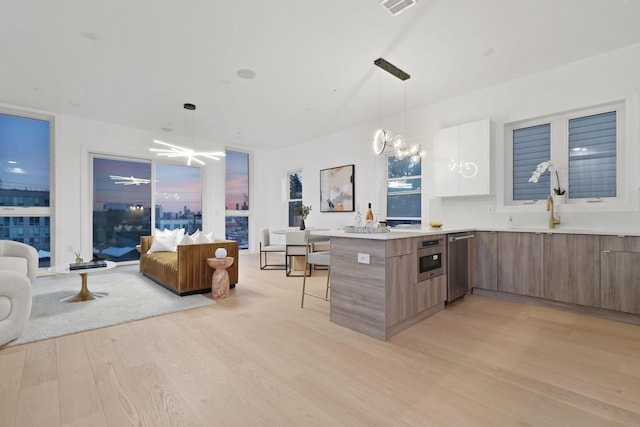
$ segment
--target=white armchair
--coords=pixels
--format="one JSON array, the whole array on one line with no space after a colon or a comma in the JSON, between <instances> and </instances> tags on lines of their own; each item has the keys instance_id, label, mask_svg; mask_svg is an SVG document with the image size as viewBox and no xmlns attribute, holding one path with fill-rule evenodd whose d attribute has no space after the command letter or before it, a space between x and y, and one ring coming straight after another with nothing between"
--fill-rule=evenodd
<instances>
[{"instance_id":1,"label":"white armchair","mask_svg":"<svg viewBox=\"0 0 640 427\"><path fill-rule=\"evenodd\" d=\"M32 293L31 284L36 278L38 266L38 255L36 249L23 243L6 240L0 240L0 345L3 345L19 337L23 330L30 315L32 302Z\"/></svg>"}]
</instances>

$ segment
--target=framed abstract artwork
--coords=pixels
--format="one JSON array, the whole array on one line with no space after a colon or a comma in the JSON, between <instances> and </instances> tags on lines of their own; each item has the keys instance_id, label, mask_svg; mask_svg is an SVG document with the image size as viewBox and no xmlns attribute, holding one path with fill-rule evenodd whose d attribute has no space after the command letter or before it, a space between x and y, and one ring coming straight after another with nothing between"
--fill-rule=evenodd
<instances>
[{"instance_id":1,"label":"framed abstract artwork","mask_svg":"<svg viewBox=\"0 0 640 427\"><path fill-rule=\"evenodd\" d=\"M353 164L320 170L320 212L354 212L354 207L355 193L354 189L355 177L355 167Z\"/></svg>"}]
</instances>

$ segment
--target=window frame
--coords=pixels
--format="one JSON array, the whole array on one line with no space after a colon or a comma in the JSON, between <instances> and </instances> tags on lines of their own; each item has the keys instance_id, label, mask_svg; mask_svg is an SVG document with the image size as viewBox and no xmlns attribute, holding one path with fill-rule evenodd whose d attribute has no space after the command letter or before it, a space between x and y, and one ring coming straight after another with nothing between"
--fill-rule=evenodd
<instances>
[{"instance_id":1,"label":"window frame","mask_svg":"<svg viewBox=\"0 0 640 427\"><path fill-rule=\"evenodd\" d=\"M409 175L393 178L389 178L389 160L396 155L390 154L384 157L385 161L384 167L385 173L385 219L389 225L398 224L422 224L422 200L424 185L423 178L425 173L423 169L425 166L422 156L420 162L420 167L421 175ZM388 216L388 199L390 195L397 196L402 196L419 195L420 204L419 207L420 212L418 216ZM405 180L411 180L414 179L420 179L420 191L410 191L398 193L389 193L389 183L394 181Z\"/></svg>"},{"instance_id":2,"label":"window frame","mask_svg":"<svg viewBox=\"0 0 640 427\"><path fill-rule=\"evenodd\" d=\"M239 241L239 252L251 251L252 221L252 194L253 185L252 180L253 176L252 173L253 155L251 151L230 147L225 147L225 153L234 152L244 154L247 156L247 168L248 202L248 209L246 210L227 209L226 206L226 162L225 165L225 188L224 203L225 209L224 213L225 217L225 230L224 235L227 239L227 225L230 217L246 217L247 221L247 239L246 248L241 247L242 243Z\"/></svg>"},{"instance_id":3,"label":"window frame","mask_svg":"<svg viewBox=\"0 0 640 427\"><path fill-rule=\"evenodd\" d=\"M569 177L569 138L568 129L570 120L608 112L616 111L616 196L599 198L568 198L567 190L565 203L570 210L606 210L618 208L625 202L626 187L625 172L626 111L627 109L625 99L610 102L537 117L505 123L504 128L505 150L504 165L504 182L503 205L508 208L529 210L528 206L539 206L546 203L546 199L542 200L513 200L513 130L549 123L551 127L550 152L550 159L559 172L562 189L568 190ZM551 179L550 194L556 179Z\"/></svg>"},{"instance_id":4,"label":"window frame","mask_svg":"<svg viewBox=\"0 0 640 427\"><path fill-rule=\"evenodd\" d=\"M300 226L301 217L292 213L291 206L292 202L296 205L302 205L303 201L304 187L304 175L302 169L298 169L287 172L286 182L287 194L287 201L288 223L289 227L293 227ZM301 186L302 188L300 198L291 198L291 186L290 184L292 175L300 175L301 179Z\"/></svg>"},{"instance_id":5,"label":"window frame","mask_svg":"<svg viewBox=\"0 0 640 427\"><path fill-rule=\"evenodd\" d=\"M44 121L49 122L49 138L48 142L49 152L49 206L19 206L21 205L0 206L0 212L2 212L2 217L17 218L34 218L49 218L49 231L48 235L49 243L49 258L48 265L39 266L39 270L46 270L47 267L52 264L55 257L55 207L55 152L55 116L44 114L11 109L11 108L0 107L0 114L5 115L28 119ZM24 243L30 244L28 241Z\"/></svg>"}]
</instances>

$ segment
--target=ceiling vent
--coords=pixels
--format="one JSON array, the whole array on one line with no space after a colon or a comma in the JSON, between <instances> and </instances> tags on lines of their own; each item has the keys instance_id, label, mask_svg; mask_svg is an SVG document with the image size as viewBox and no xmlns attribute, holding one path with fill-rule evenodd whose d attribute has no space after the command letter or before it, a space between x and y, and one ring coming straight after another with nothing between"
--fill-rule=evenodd
<instances>
[{"instance_id":1,"label":"ceiling vent","mask_svg":"<svg viewBox=\"0 0 640 427\"><path fill-rule=\"evenodd\" d=\"M415 0L382 0L381 5L390 12L394 16L398 14L411 6L415 5L417 1Z\"/></svg>"}]
</instances>

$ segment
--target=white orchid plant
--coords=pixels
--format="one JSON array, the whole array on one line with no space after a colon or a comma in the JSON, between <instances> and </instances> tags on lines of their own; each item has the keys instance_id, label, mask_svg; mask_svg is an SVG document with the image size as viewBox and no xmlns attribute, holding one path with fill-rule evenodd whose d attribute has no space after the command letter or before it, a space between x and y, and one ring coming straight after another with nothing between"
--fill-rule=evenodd
<instances>
[{"instance_id":1,"label":"white orchid plant","mask_svg":"<svg viewBox=\"0 0 640 427\"><path fill-rule=\"evenodd\" d=\"M529 182L537 183L541 175L548 170L551 172L553 169L553 163L549 160L547 160L538 164L536 169L529 180ZM560 187L560 182L558 173L557 169L554 171L556 176L557 186L554 186L553 190L556 195L561 195L565 194L565 190Z\"/></svg>"}]
</instances>

